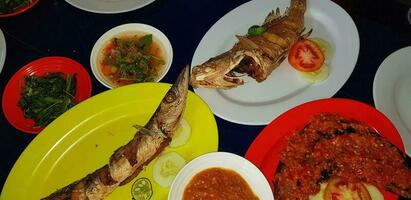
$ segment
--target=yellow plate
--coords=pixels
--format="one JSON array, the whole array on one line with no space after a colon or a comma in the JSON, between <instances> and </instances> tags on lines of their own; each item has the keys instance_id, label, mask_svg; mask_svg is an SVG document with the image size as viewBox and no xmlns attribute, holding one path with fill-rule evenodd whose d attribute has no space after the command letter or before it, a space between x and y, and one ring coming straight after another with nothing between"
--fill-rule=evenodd
<instances>
[{"instance_id":1,"label":"yellow plate","mask_svg":"<svg viewBox=\"0 0 411 200\"><path fill-rule=\"evenodd\" d=\"M131 126L136 124L144 126L171 85L163 83L142 83L122 87L99 94L77 105L58 118L42 131L28 146L16 162L5 183L0 200L16 200L39 199L68 184L94 171L107 163L113 151L130 141L137 130ZM205 153L217 151L218 147L218 131L214 117L208 106L196 95L190 91L188 95L187 104L184 117L191 126L192 133L188 142L183 146L175 148L168 147L165 152L175 151L185 158L187 162ZM151 181L153 188L153 194L152 199L167 199L169 188L163 188L154 181L152 174L152 161L138 177L147 177ZM131 188L135 179L128 184L118 188L106 199L132 199Z\"/></svg>"}]
</instances>

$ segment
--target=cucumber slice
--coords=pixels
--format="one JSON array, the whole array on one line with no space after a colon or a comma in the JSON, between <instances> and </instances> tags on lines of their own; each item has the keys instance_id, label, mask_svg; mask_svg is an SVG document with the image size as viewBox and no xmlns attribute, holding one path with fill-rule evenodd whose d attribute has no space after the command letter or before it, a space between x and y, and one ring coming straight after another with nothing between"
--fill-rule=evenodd
<instances>
[{"instance_id":1,"label":"cucumber slice","mask_svg":"<svg viewBox=\"0 0 411 200\"><path fill-rule=\"evenodd\" d=\"M191 135L191 128L187 121L184 119L182 119L177 129L174 134L174 135L170 144L171 147L178 147L183 145L186 144L189 139Z\"/></svg>"},{"instance_id":2,"label":"cucumber slice","mask_svg":"<svg viewBox=\"0 0 411 200\"><path fill-rule=\"evenodd\" d=\"M321 38L316 37L310 38L308 39L316 43L323 53L326 60L330 60L333 54L333 50L330 43L325 40Z\"/></svg>"},{"instance_id":3,"label":"cucumber slice","mask_svg":"<svg viewBox=\"0 0 411 200\"><path fill-rule=\"evenodd\" d=\"M299 73L303 79L311 83L318 83L323 81L328 78L329 74L329 67L324 63L319 70L312 72L300 72L299 70Z\"/></svg>"},{"instance_id":4,"label":"cucumber slice","mask_svg":"<svg viewBox=\"0 0 411 200\"><path fill-rule=\"evenodd\" d=\"M148 200L152 198L153 192L152 186L150 180L144 177L138 179L133 183L131 191L133 200Z\"/></svg>"},{"instance_id":5,"label":"cucumber slice","mask_svg":"<svg viewBox=\"0 0 411 200\"><path fill-rule=\"evenodd\" d=\"M156 183L163 187L169 187L177 174L180 170L186 163L185 159L177 153L175 152L170 152L165 154L164 154L159 157L154 164L153 169L153 176Z\"/></svg>"}]
</instances>

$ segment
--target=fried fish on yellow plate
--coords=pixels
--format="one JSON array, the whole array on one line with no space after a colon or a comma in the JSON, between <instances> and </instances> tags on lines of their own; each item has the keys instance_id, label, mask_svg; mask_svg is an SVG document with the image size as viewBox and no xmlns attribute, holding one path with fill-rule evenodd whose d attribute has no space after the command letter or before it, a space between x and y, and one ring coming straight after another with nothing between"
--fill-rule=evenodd
<instances>
[{"instance_id":1,"label":"fried fish on yellow plate","mask_svg":"<svg viewBox=\"0 0 411 200\"><path fill-rule=\"evenodd\" d=\"M136 133L131 141L116 150L110 158L107 164L81 179L55 192L44 198L46 200L61 200L65 199L78 200L97 200L104 199L118 187L129 182L140 173L144 166L148 164L168 146L182 118L182 114L185 108L188 89L189 70L187 66L181 73L175 83L168 91L147 124Z\"/></svg>"}]
</instances>

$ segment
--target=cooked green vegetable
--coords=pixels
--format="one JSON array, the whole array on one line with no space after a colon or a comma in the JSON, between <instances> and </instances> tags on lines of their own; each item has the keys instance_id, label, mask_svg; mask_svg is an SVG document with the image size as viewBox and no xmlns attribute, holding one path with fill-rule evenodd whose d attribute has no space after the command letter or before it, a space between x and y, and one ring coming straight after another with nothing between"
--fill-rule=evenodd
<instances>
[{"instance_id":1,"label":"cooked green vegetable","mask_svg":"<svg viewBox=\"0 0 411 200\"><path fill-rule=\"evenodd\" d=\"M55 72L53 73L49 73L43 76L30 75L25 77L25 86L22 87L21 96L18 104L22 109L26 118L32 118L35 122L35 127L44 127L70 108L75 105L74 98L76 94L76 75L67 74L64 78L64 74L59 72Z\"/></svg>"},{"instance_id":2,"label":"cooked green vegetable","mask_svg":"<svg viewBox=\"0 0 411 200\"><path fill-rule=\"evenodd\" d=\"M32 3L32 0L0 0L0 14L6 14L14 12L22 8L27 6Z\"/></svg>"},{"instance_id":3,"label":"cooked green vegetable","mask_svg":"<svg viewBox=\"0 0 411 200\"><path fill-rule=\"evenodd\" d=\"M257 36L263 34L265 31L266 33L266 28L262 26L256 25L251 26L248 30L248 34L253 36Z\"/></svg>"}]
</instances>

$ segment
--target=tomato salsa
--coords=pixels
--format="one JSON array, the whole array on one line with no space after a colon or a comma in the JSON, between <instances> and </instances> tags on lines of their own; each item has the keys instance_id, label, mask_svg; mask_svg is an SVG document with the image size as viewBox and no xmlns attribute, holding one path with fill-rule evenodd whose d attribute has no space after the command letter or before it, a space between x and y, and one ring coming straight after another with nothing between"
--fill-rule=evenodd
<instances>
[{"instance_id":1,"label":"tomato salsa","mask_svg":"<svg viewBox=\"0 0 411 200\"><path fill-rule=\"evenodd\" d=\"M99 63L100 71L104 76L107 79L116 86L120 86L140 82L151 82L156 80L163 70L165 62L163 50L158 43L154 41L151 34L142 35L136 34L131 35L123 35L115 37L106 43L99 56L98 63Z\"/></svg>"},{"instance_id":2,"label":"tomato salsa","mask_svg":"<svg viewBox=\"0 0 411 200\"><path fill-rule=\"evenodd\" d=\"M337 177L341 180L339 184L344 183L360 183L358 182L370 183L379 188L381 188L406 197L411 196L411 171L405 164L405 157L403 153L373 129L364 124L353 119L348 119L337 114L329 113L321 113L314 116L306 126L301 130L295 132L289 137L287 146L282 150L274 181L274 189L275 199L308 199L308 195L313 195L320 191L320 184L329 181L333 178Z\"/></svg>"},{"instance_id":3,"label":"tomato salsa","mask_svg":"<svg viewBox=\"0 0 411 200\"><path fill-rule=\"evenodd\" d=\"M200 199L205 200L255 200L259 199L254 193L251 189L247 182L242 178L240 174L232 170L221 168L215 167L206 169L200 172L193 177L184 190L183 196L183 200L196 200Z\"/></svg>"}]
</instances>

